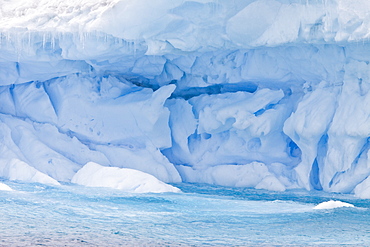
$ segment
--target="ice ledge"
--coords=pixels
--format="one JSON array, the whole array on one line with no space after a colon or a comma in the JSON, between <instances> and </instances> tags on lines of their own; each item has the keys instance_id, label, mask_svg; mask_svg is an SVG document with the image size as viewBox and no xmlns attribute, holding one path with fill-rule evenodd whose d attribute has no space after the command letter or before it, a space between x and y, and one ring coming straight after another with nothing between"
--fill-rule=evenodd
<instances>
[{"instance_id":1,"label":"ice ledge","mask_svg":"<svg viewBox=\"0 0 370 247\"><path fill-rule=\"evenodd\" d=\"M85 0L77 2L70 0L61 2L56 0L44 1L31 0L7 1L1 0L0 5L0 15L2 19L0 23L0 32L7 34L13 32L24 34L31 32L43 32L48 33L52 36L57 33L72 35L80 37L83 44L86 36L93 35L97 33L113 37L124 42L144 45L147 54L154 55L159 55L177 52L202 51L212 51L220 49L253 48L264 46L276 46L297 43L309 43L314 44L329 43L344 44L350 42L360 42L368 40L370 27L369 2L365 0L352 1L336 0L326 1L262 0L251 0L241 3L233 1L203 1L163 0L154 2L147 0L128 1L120 0L109 0L104 2L93 0Z\"/></svg>"}]
</instances>

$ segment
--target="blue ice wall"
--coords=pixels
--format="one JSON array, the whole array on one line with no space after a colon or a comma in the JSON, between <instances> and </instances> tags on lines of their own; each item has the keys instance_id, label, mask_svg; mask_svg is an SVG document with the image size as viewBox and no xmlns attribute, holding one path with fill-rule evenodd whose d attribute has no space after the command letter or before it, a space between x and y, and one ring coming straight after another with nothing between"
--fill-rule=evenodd
<instances>
[{"instance_id":1,"label":"blue ice wall","mask_svg":"<svg viewBox=\"0 0 370 247\"><path fill-rule=\"evenodd\" d=\"M7 3L1 8L0 39L0 176L17 180L24 177L10 174L8 170L20 161L55 181L69 181L82 166L91 161L104 165L136 169L153 175L165 182L194 182L275 190L300 188L350 193L367 198L370 169L368 165L368 139L370 135L369 114L370 58L367 28L370 24L366 9L370 9L366 0L350 4L345 1L282 1L268 0L231 2L207 1L161 1L153 4L143 0L128 4L124 1L109 1L104 5L85 0L84 5L68 3L76 7L69 10L51 0L47 6L40 3L26 7L15 4L15 14L9 14ZM55 7L51 15L50 5Z\"/></svg>"}]
</instances>

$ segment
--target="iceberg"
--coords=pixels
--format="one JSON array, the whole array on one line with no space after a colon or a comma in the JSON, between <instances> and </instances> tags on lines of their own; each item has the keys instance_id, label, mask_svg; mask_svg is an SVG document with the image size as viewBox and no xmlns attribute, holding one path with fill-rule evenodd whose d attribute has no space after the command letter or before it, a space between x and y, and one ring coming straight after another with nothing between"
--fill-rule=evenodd
<instances>
[{"instance_id":1,"label":"iceberg","mask_svg":"<svg viewBox=\"0 0 370 247\"><path fill-rule=\"evenodd\" d=\"M198 0L191 1L169 0L152 1L148 0L84 0L80 1L34 0L0 1L0 153L3 169L15 160L30 173L15 179L46 181L40 178L31 179L31 174L44 174L52 183L71 182L81 168L87 163L92 162L119 169L132 169L149 174L166 183L191 182L282 191L297 188L354 194L362 198L370 198L369 188L370 86L370 3L365 0L352 1L342 0L256 0L234 1ZM4 169L0 176L11 179Z\"/></svg>"}]
</instances>

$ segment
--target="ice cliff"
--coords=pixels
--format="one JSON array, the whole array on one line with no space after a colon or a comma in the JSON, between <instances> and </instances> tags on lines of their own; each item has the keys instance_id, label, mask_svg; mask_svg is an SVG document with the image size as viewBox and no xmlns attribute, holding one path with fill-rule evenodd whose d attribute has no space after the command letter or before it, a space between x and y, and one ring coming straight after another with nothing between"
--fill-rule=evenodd
<instances>
[{"instance_id":1,"label":"ice cliff","mask_svg":"<svg viewBox=\"0 0 370 247\"><path fill-rule=\"evenodd\" d=\"M105 0L58 1L54 0L24 0L14 1L0 0L0 175L5 178L49 183L70 182L78 170L90 161L105 166L135 169L152 175L164 182L192 182L280 190L300 188L355 194L363 198L370 198L370 41L370 2L366 0L255 0L231 1L203 0Z\"/></svg>"}]
</instances>

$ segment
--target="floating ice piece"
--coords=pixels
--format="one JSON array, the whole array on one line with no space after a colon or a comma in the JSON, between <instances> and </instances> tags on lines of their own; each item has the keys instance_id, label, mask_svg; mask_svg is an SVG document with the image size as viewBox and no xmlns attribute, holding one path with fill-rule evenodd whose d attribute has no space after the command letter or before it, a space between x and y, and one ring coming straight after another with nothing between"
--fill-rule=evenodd
<instances>
[{"instance_id":1,"label":"floating ice piece","mask_svg":"<svg viewBox=\"0 0 370 247\"><path fill-rule=\"evenodd\" d=\"M12 189L7 185L3 183L0 183L0 191L12 191Z\"/></svg>"},{"instance_id":2,"label":"floating ice piece","mask_svg":"<svg viewBox=\"0 0 370 247\"><path fill-rule=\"evenodd\" d=\"M329 200L331 201L323 202L314 207L314 209L331 209L343 207L354 207L354 205L345 202L339 201Z\"/></svg>"},{"instance_id":3,"label":"floating ice piece","mask_svg":"<svg viewBox=\"0 0 370 247\"><path fill-rule=\"evenodd\" d=\"M72 179L72 183L74 183L90 187L105 187L117 189L122 190L127 192L144 193L151 193L174 192L181 192L178 188L174 187L163 182L151 175L137 170L127 168L109 167L105 167L93 162L89 162L83 167L78 171Z\"/></svg>"}]
</instances>

